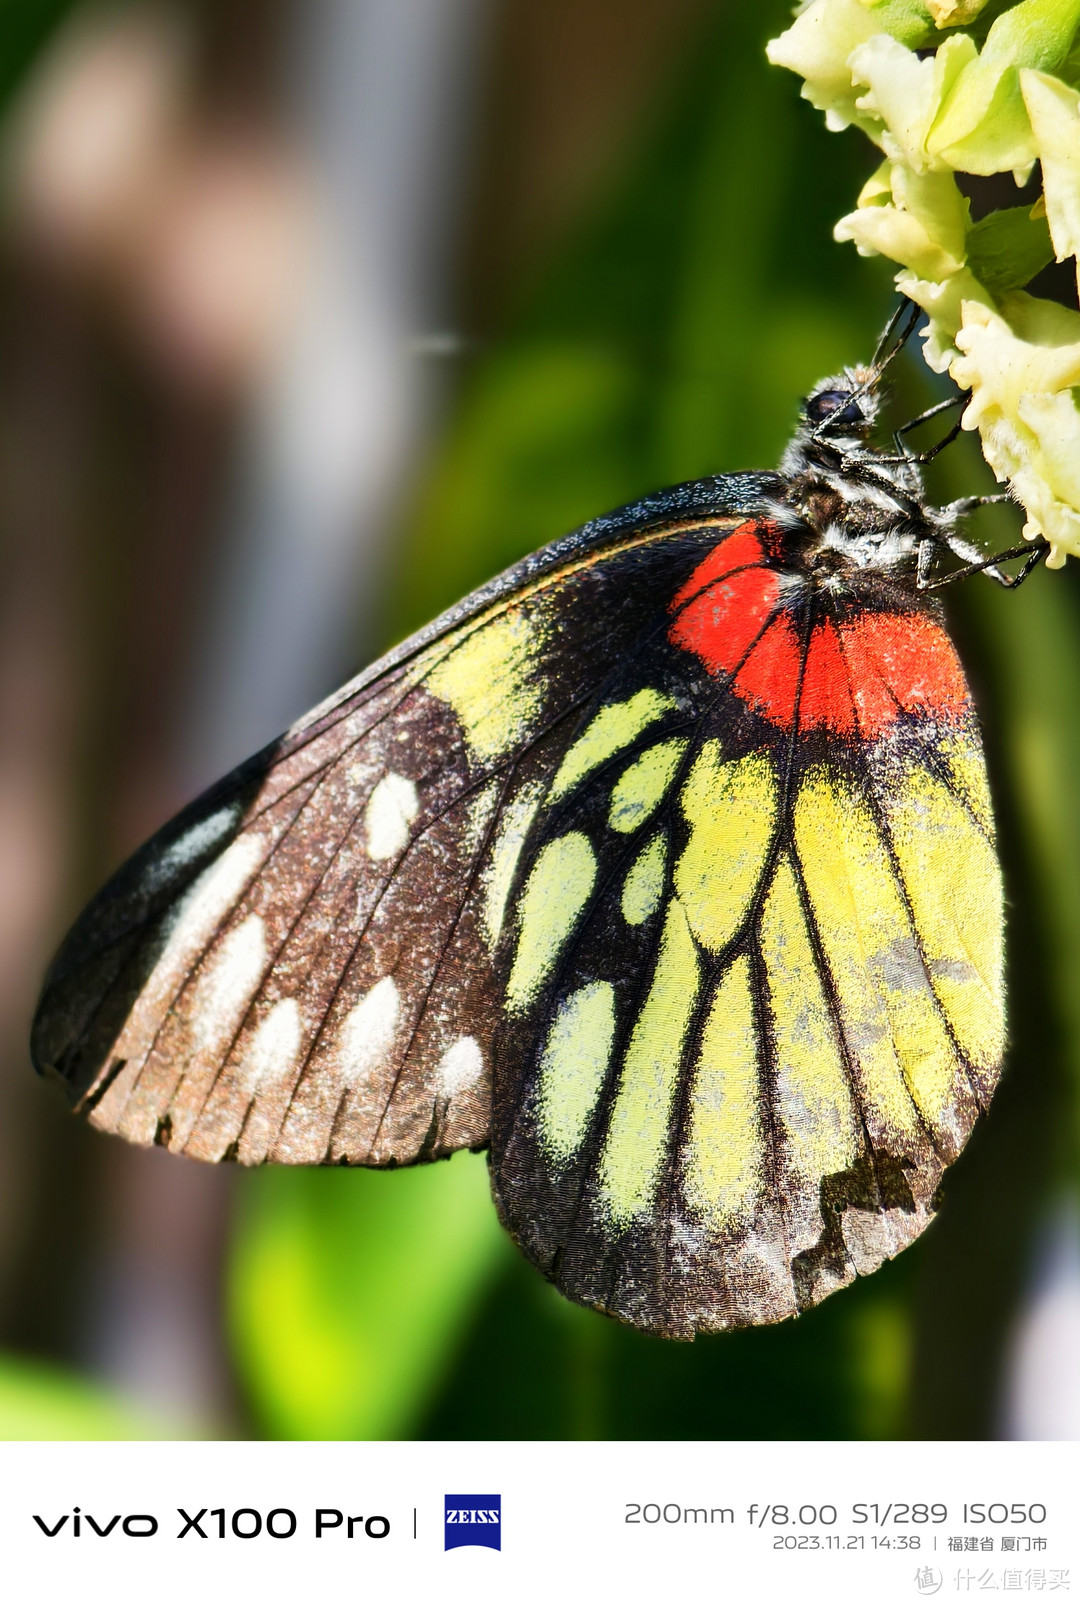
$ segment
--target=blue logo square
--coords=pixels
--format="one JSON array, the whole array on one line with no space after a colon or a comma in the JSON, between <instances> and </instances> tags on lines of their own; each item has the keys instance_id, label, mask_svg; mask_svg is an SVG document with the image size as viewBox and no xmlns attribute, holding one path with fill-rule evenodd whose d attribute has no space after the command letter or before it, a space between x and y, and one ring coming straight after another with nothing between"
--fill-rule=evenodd
<instances>
[{"instance_id":1,"label":"blue logo square","mask_svg":"<svg viewBox=\"0 0 1080 1605\"><path fill-rule=\"evenodd\" d=\"M501 1551L501 1495L451 1495L445 1496L444 1525L444 1550L465 1546L483 1546Z\"/></svg>"}]
</instances>

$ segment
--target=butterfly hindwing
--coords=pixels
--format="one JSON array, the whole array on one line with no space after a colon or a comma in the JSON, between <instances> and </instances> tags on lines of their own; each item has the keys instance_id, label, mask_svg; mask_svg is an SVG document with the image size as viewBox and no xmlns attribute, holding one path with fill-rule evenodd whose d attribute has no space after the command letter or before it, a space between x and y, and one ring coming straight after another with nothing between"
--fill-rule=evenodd
<instances>
[{"instance_id":1,"label":"butterfly hindwing","mask_svg":"<svg viewBox=\"0 0 1080 1605\"><path fill-rule=\"evenodd\" d=\"M668 1336L779 1319L807 1306L898 1251L925 1227L943 1168L956 1156L994 1085L1002 1052L1001 897L978 737L959 662L935 614L896 587L876 585L841 606L810 592L787 599L769 556L769 532L752 522L723 539L672 596L667 639L633 658L592 704L539 813L518 877L515 920L504 936L505 1017L497 1047L491 1160L502 1217L528 1255L571 1297Z\"/></svg>"},{"instance_id":2,"label":"butterfly hindwing","mask_svg":"<svg viewBox=\"0 0 1080 1605\"><path fill-rule=\"evenodd\" d=\"M34 1062L65 1080L73 1100L98 1127L210 1160L396 1164L485 1144L488 1135L493 1040L503 1007L493 960L524 842L586 706L665 623L664 602L733 521L732 508L763 501L771 476L730 476L604 519L513 569L383 661L178 817L121 869L79 920L50 970L34 1030Z\"/></svg>"}]
</instances>

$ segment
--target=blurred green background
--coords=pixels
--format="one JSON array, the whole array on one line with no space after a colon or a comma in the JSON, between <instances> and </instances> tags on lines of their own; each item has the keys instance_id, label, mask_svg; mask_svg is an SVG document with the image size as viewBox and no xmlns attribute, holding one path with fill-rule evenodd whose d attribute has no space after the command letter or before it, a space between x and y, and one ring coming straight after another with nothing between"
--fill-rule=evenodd
<instances>
[{"instance_id":1,"label":"blurred green background","mask_svg":"<svg viewBox=\"0 0 1080 1605\"><path fill-rule=\"evenodd\" d=\"M948 608L983 714L1007 880L1011 1041L1007 1071L991 1112L946 1180L940 1218L901 1258L793 1323L676 1345L648 1338L563 1302L518 1256L496 1224L482 1155L398 1174L278 1170L235 1176L215 1206L211 1266L199 1273L224 1381L179 1406L129 1377L100 1338L127 1303L102 1268L98 1240L118 1210L101 1139L33 1109L24 1089L3 1106L4 1120L28 1121L35 1160L6 1250L2 1334L12 1357L0 1368L0 1435L114 1436L201 1431L304 1438L977 1438L1054 1433L1054 1387L1068 1394L1070 1372L1048 1377L1042 1417L1015 1405L1046 1287L1068 1304L1080 1059L1080 592L1072 565L1009 596L976 579L958 588ZM830 239L875 159L860 135L829 136L790 76L765 65L763 42L785 25L786 6L682 3L665 23L659 1L632 6L640 49L629 62L619 5L553 6L541 25L512 4L490 9L462 202L452 320L467 336L446 370L397 499L377 577L382 601L364 617L368 644L383 648L507 564L595 514L661 485L715 471L775 465L799 398L820 376L868 355L893 303L889 273ZM88 648L99 688L93 717L74 733L67 877L39 922L44 945L137 831L103 824L123 770L125 681L139 678L138 631L127 633L119 662ZM116 578L141 535L128 492L128 531L80 551L83 630L138 609L141 592ZM143 359L109 349L109 493L93 492L102 530L117 502L125 426L162 402ZM202 463L225 460L240 431L237 391L178 387L171 423ZM17 86L63 8L0 7L0 84ZM7 413L18 412L18 291L26 286L26 246L7 263ZM934 488L943 500L986 481L967 440L945 454ZM64 281L49 304L78 305L82 341L118 341L97 300ZM897 366L896 423L939 394L914 356ZM543 112L518 116L518 161L493 162L522 82ZM605 154L580 172L560 154L573 133ZM987 542L1013 543L1018 522L1007 514L982 526ZM27 1076L14 1025L4 1074ZM198 523L221 494L214 467ZM249 6L248 29L270 23Z\"/></svg>"}]
</instances>

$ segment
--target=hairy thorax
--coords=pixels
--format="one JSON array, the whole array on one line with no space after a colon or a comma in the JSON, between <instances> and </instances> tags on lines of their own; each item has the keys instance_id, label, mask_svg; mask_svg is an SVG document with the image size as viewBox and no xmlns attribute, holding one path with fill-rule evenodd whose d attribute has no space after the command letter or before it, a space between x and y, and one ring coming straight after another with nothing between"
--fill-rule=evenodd
<instances>
[{"instance_id":1,"label":"hairy thorax","mask_svg":"<svg viewBox=\"0 0 1080 1605\"><path fill-rule=\"evenodd\" d=\"M831 590L840 589L842 577L875 572L895 577L914 575L920 543L931 533L933 513L926 505L917 470L907 463L896 463L860 441L849 440L839 449L795 436L786 458L787 486L778 508L786 553L797 571Z\"/></svg>"}]
</instances>

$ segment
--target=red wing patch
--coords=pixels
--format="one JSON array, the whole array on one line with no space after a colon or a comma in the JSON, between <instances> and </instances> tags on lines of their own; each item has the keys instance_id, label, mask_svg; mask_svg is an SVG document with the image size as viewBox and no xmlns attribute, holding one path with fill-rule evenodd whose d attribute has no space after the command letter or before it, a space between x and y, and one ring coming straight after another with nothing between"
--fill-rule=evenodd
<instances>
[{"instance_id":1,"label":"red wing patch","mask_svg":"<svg viewBox=\"0 0 1080 1605\"><path fill-rule=\"evenodd\" d=\"M712 673L730 672L739 665L776 606L779 594L779 576L764 566L765 553L755 524L748 522L715 547L676 594L671 607L677 612L669 633L673 644L695 653Z\"/></svg>"},{"instance_id":2,"label":"red wing patch","mask_svg":"<svg viewBox=\"0 0 1080 1605\"><path fill-rule=\"evenodd\" d=\"M749 521L716 545L675 595L669 637L673 644L695 654L713 674L733 674L732 689L765 718L783 727L793 723L797 701L802 730L823 729L841 737L877 740L903 712L955 719L970 712L970 702L958 656L940 624L920 613L865 610L839 624L825 619L814 626L804 657L790 608L780 605L780 575L770 566L769 526Z\"/></svg>"},{"instance_id":3,"label":"red wing patch","mask_svg":"<svg viewBox=\"0 0 1080 1605\"><path fill-rule=\"evenodd\" d=\"M836 630L831 622L824 622L813 629L806 658L799 709L800 728L825 728L848 737L855 733L856 723L851 685Z\"/></svg>"},{"instance_id":4,"label":"red wing patch","mask_svg":"<svg viewBox=\"0 0 1080 1605\"><path fill-rule=\"evenodd\" d=\"M770 624L747 658L733 683L734 690L774 723L789 727L794 718L798 693L800 652L798 638L788 618L783 615Z\"/></svg>"},{"instance_id":5,"label":"red wing patch","mask_svg":"<svg viewBox=\"0 0 1080 1605\"><path fill-rule=\"evenodd\" d=\"M930 713L953 720L970 711L970 701L958 656L943 629L928 617L913 613L867 613L842 628L842 637L862 735L873 740L896 720L899 712Z\"/></svg>"},{"instance_id":6,"label":"red wing patch","mask_svg":"<svg viewBox=\"0 0 1080 1605\"><path fill-rule=\"evenodd\" d=\"M758 525L752 521L741 525L731 534L715 546L677 593L673 601L674 608L691 600L707 586L726 577L735 569L763 564L765 553Z\"/></svg>"}]
</instances>

